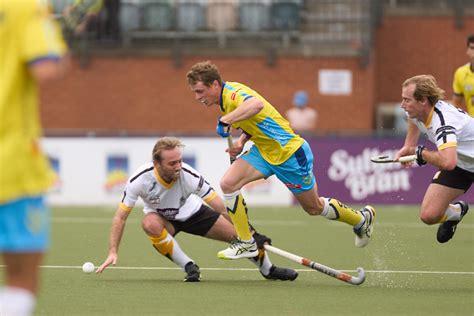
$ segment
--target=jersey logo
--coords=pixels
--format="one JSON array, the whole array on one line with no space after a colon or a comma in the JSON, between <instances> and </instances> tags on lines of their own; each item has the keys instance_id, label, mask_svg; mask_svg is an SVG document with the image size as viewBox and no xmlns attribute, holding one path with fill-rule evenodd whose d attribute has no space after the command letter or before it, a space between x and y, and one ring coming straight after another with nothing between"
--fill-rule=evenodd
<instances>
[{"instance_id":1,"label":"jersey logo","mask_svg":"<svg viewBox=\"0 0 474 316\"><path fill-rule=\"evenodd\" d=\"M284 184L290 189L301 189L301 185L300 184L286 183Z\"/></svg>"},{"instance_id":2,"label":"jersey logo","mask_svg":"<svg viewBox=\"0 0 474 316\"><path fill-rule=\"evenodd\" d=\"M154 196L149 196L149 198L148 199L151 204L155 205L159 205L160 203L160 196L158 195Z\"/></svg>"},{"instance_id":3,"label":"jersey logo","mask_svg":"<svg viewBox=\"0 0 474 316\"><path fill-rule=\"evenodd\" d=\"M236 93L232 93L231 98L231 100L235 100L236 96Z\"/></svg>"},{"instance_id":4,"label":"jersey logo","mask_svg":"<svg viewBox=\"0 0 474 316\"><path fill-rule=\"evenodd\" d=\"M168 219L174 220L179 212L179 209L173 208L167 208L161 209L157 208L156 211L161 215Z\"/></svg>"}]
</instances>

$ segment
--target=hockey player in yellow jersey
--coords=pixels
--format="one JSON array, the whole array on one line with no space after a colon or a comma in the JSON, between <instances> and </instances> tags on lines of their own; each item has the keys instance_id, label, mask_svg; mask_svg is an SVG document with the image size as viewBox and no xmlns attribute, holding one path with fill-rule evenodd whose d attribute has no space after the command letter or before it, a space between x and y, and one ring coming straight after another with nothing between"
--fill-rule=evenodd
<instances>
[{"instance_id":1,"label":"hockey player in yellow jersey","mask_svg":"<svg viewBox=\"0 0 474 316\"><path fill-rule=\"evenodd\" d=\"M461 108L465 108L470 116L474 117L474 34L471 34L467 39L467 47L466 54L469 58L469 62L462 66L457 69L454 75L453 83L452 87L454 92L452 102L454 105Z\"/></svg>"},{"instance_id":2,"label":"hockey player in yellow jersey","mask_svg":"<svg viewBox=\"0 0 474 316\"><path fill-rule=\"evenodd\" d=\"M269 102L255 91L241 83L223 81L216 65L208 61L195 64L187 74L187 81L197 100L209 107L215 105L220 106L221 116L217 121L216 131L222 137L229 137L230 127L241 130L242 134L229 150L231 157L237 157L243 150L245 143L250 139L254 144L250 150L242 155L231 165L222 178L220 185L223 192L228 212L236 229L239 239L228 248L218 253L218 257L224 259L235 259L255 256L257 248L249 227L246 204L240 191L243 186L253 181L275 175L287 186L307 213L311 215L322 215L328 219L342 221L352 226L356 235L356 247L366 247L372 232L375 212L371 206L367 206L359 211L353 210L335 199L319 197L312 169L313 155L308 143L293 131L288 123Z\"/></svg>"},{"instance_id":3,"label":"hockey player in yellow jersey","mask_svg":"<svg viewBox=\"0 0 474 316\"><path fill-rule=\"evenodd\" d=\"M39 142L41 131L39 116L37 85L59 76L63 73L66 64L64 57L66 50L58 26L51 20L46 1L30 0L0 0L0 7L0 232L0 249L5 265L5 284L0 290L0 315L29 315L33 314L39 280L38 267L48 246L49 226L49 214L43 197L52 179L52 172L49 167L47 159L40 149Z\"/></svg>"}]
</instances>

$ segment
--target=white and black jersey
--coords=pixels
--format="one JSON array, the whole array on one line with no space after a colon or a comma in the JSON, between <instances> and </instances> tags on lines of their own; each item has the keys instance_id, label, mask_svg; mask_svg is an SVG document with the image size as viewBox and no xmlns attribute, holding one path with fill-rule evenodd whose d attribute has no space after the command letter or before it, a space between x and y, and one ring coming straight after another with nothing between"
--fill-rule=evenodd
<instances>
[{"instance_id":1,"label":"white and black jersey","mask_svg":"<svg viewBox=\"0 0 474 316\"><path fill-rule=\"evenodd\" d=\"M120 208L126 211L131 211L135 205L139 197L144 201L144 213L155 212L170 220L184 221L197 212L200 208L202 204L202 200L208 202L214 199L217 195L215 191L205 179L194 169L186 163L182 163L182 169L178 179L170 183L166 183L159 175L151 162L138 168L128 181L124 191L124 195L120 204Z\"/></svg>"},{"instance_id":2,"label":"white and black jersey","mask_svg":"<svg viewBox=\"0 0 474 316\"><path fill-rule=\"evenodd\" d=\"M449 147L456 147L458 158L457 166L467 171L474 172L474 118L469 115L465 112L444 101L438 101L431 112L426 122L421 122L413 118L412 121L418 128L421 132L426 134L429 140L435 144L439 150Z\"/></svg>"}]
</instances>

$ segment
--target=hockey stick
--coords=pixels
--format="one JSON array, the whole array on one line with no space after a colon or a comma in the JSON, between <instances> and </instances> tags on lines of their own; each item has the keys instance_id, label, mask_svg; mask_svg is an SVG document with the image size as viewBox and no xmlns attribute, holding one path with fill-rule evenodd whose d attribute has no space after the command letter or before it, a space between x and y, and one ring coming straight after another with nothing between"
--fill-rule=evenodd
<instances>
[{"instance_id":1,"label":"hockey stick","mask_svg":"<svg viewBox=\"0 0 474 316\"><path fill-rule=\"evenodd\" d=\"M323 265L305 258L288 252L267 244L264 245L265 250L273 253L288 259L297 263L315 270L322 273L340 280L353 285L358 285L362 284L365 280L365 270L361 267L357 267L358 276L353 276L349 274L334 269Z\"/></svg>"},{"instance_id":2,"label":"hockey stick","mask_svg":"<svg viewBox=\"0 0 474 316\"><path fill-rule=\"evenodd\" d=\"M230 163L233 164L237 158L231 155L230 152L230 151L233 147L233 140L231 135L230 134L227 138L228 147L229 151L229 155Z\"/></svg>"},{"instance_id":3,"label":"hockey stick","mask_svg":"<svg viewBox=\"0 0 474 316\"><path fill-rule=\"evenodd\" d=\"M372 162L377 163L395 163L397 162L402 163L411 162L416 160L416 155L403 156L401 157L396 161L392 158L388 156L384 155L380 155L382 156L377 156L370 159Z\"/></svg>"}]
</instances>

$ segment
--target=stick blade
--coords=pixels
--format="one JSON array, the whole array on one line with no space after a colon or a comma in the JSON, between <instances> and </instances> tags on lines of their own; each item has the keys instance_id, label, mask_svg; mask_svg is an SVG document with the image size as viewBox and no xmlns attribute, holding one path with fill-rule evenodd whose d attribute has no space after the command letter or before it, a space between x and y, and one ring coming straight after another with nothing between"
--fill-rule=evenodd
<instances>
[{"instance_id":1,"label":"stick blade","mask_svg":"<svg viewBox=\"0 0 474 316\"><path fill-rule=\"evenodd\" d=\"M374 163L397 163L395 162L404 163L411 162L415 160L416 160L416 155L403 156L401 157L396 161L391 157L385 155L381 155L381 156L372 157L370 160Z\"/></svg>"},{"instance_id":2,"label":"stick blade","mask_svg":"<svg viewBox=\"0 0 474 316\"><path fill-rule=\"evenodd\" d=\"M384 155L379 156L373 157L369 160L374 163L391 163L396 162L391 157Z\"/></svg>"}]
</instances>

